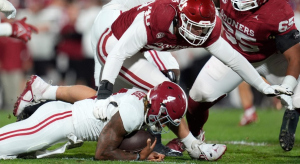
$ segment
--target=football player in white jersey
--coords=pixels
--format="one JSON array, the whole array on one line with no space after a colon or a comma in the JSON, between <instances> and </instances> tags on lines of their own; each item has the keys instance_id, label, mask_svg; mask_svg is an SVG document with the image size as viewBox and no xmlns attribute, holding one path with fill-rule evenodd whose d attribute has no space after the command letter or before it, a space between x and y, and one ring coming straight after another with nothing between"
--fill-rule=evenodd
<instances>
[{"instance_id":1,"label":"football player in white jersey","mask_svg":"<svg viewBox=\"0 0 300 164\"><path fill-rule=\"evenodd\" d=\"M147 140L147 145L141 152L136 154L123 151L118 148L124 137L126 135L136 130L142 129L144 124L155 133L162 133L164 130L163 126L168 126L183 142L191 158L209 160L217 160L222 157L226 150L226 146L221 144L208 144L201 142L191 135L188 129L185 121L181 121L187 109L187 98L183 90L176 84L172 82L164 82L151 89L146 94L143 90L137 89L123 89L107 98L108 104L100 106L97 114L94 110L96 96L93 98L77 101L81 95L71 93L78 87L86 92L95 92L91 95L96 95L96 91L90 88L83 86L59 87L50 85L46 83L39 77L34 75L27 83L23 98L38 99L49 97L51 92L53 98L59 99L60 95L58 89L66 91L61 93L69 94L69 98L76 102L73 104L57 101L47 102L39 106L37 110L27 119L10 124L0 128L0 159L15 159L19 154L28 153L34 154L38 158L42 158L50 155L62 153L68 148L81 146L83 141L98 141L95 156L95 160L142 160L163 161L164 155L153 152L156 141L151 145L151 140ZM52 145L62 141L67 142L61 147L51 151L45 150ZM31 105L26 108L34 107L34 104ZM93 115L100 115L97 118Z\"/></svg>"}]
</instances>

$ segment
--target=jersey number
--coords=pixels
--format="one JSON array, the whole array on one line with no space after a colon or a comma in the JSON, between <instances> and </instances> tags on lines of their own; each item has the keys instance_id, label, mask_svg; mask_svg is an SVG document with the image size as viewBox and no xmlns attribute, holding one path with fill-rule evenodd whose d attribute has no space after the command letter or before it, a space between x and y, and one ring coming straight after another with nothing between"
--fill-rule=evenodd
<instances>
[{"instance_id":1,"label":"jersey number","mask_svg":"<svg viewBox=\"0 0 300 164\"><path fill-rule=\"evenodd\" d=\"M227 26L229 25L223 24L229 29L226 32L226 36L228 40L230 40L232 44L238 44L239 47L245 52L258 52L259 50L258 46L249 44L250 43L248 43L244 41L252 42L256 42L256 39L248 36L237 30L234 33L234 30L230 27ZM233 36L234 34L235 36L235 37Z\"/></svg>"},{"instance_id":2,"label":"jersey number","mask_svg":"<svg viewBox=\"0 0 300 164\"><path fill-rule=\"evenodd\" d=\"M292 17L288 20L282 21L279 23L279 27L278 31L281 32L285 32L286 31L293 26L294 22L294 17Z\"/></svg>"}]
</instances>

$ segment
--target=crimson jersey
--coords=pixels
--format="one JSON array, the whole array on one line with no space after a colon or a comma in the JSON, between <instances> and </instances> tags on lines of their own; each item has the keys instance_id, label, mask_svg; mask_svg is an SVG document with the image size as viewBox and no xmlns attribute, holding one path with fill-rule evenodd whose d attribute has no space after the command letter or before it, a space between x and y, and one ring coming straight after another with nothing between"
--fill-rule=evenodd
<instances>
[{"instance_id":1,"label":"crimson jersey","mask_svg":"<svg viewBox=\"0 0 300 164\"><path fill-rule=\"evenodd\" d=\"M156 1L152 1L145 4L140 5L125 12L120 15L111 26L112 31L114 35L119 40L123 34L129 27L139 13L144 12L144 20L147 33L147 45L145 45L141 51L150 50L168 51L188 48L201 47L206 47L210 45L216 41L220 37L221 29L221 21L219 17L217 17L215 26L213 31L210 36L205 43L199 46L192 46L187 42L179 35L173 34L170 30L173 20L179 18L178 8L179 0L160 0Z\"/></svg>"},{"instance_id":2,"label":"crimson jersey","mask_svg":"<svg viewBox=\"0 0 300 164\"><path fill-rule=\"evenodd\" d=\"M244 12L236 11L232 6L230 0L220 0L220 18L222 19L224 28L225 30L222 36L231 46L243 55L248 61L253 62L257 62L265 59L277 51L276 47L275 38L276 35L283 35L296 28L294 22L294 13L292 9L289 4L285 1L281 0L271 0L267 2L257 9L253 9L249 11L242 11Z\"/></svg>"}]
</instances>

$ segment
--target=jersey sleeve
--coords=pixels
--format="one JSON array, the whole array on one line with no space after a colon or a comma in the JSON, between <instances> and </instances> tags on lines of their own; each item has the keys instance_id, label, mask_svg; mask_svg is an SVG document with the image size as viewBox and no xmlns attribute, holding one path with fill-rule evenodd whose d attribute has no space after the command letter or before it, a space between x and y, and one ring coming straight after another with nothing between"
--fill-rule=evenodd
<instances>
[{"instance_id":1,"label":"jersey sleeve","mask_svg":"<svg viewBox=\"0 0 300 164\"><path fill-rule=\"evenodd\" d=\"M145 44L146 46L147 39L146 30L144 25L143 16L144 15L139 14L135 19L132 24L125 32L114 47L113 50L109 53L104 66L103 70L102 79L100 80L107 80L112 83L114 84L116 78L126 58L129 58L136 54Z\"/></svg>"},{"instance_id":2,"label":"jersey sleeve","mask_svg":"<svg viewBox=\"0 0 300 164\"><path fill-rule=\"evenodd\" d=\"M133 131L140 129L143 123L144 117L144 110L140 108L136 105L130 101L126 102L123 102L119 104L119 112L125 129L127 133L131 133Z\"/></svg>"},{"instance_id":3,"label":"jersey sleeve","mask_svg":"<svg viewBox=\"0 0 300 164\"><path fill-rule=\"evenodd\" d=\"M169 30L173 20L176 13L175 9L171 4L163 3L158 6L154 6L153 9L149 10L145 12L145 25L147 30L148 40L148 44L151 44L158 40L160 38L157 38L158 34L164 33L166 35L170 36L172 35L167 35L171 33ZM175 36L174 38L170 38L172 39L176 39ZM150 11L150 15L149 13Z\"/></svg>"}]
</instances>

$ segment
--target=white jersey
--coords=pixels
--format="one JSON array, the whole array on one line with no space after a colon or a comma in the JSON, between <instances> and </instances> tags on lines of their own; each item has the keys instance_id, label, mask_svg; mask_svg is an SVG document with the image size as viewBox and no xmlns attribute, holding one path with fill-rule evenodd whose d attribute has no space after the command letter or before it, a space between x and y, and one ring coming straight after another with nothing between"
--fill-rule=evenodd
<instances>
[{"instance_id":1,"label":"white jersey","mask_svg":"<svg viewBox=\"0 0 300 164\"><path fill-rule=\"evenodd\" d=\"M65 151L66 145L85 141L97 141L102 130L110 120L104 121L97 119L93 116L93 106L96 100L90 99L84 99L86 100L79 101L74 104L67 103L60 101L54 101L43 104L34 114L27 119L10 124L0 128L0 159L5 159L10 158L14 155L40 150L60 142L67 142L63 147L59 148L57 153L62 153ZM119 111L124 127L128 134L135 130L139 130L142 126L144 121L144 108L143 97L147 94L137 89L122 89L120 92L110 97L117 105L110 104L107 109L112 115ZM40 155L37 158L41 158L54 153L50 153L45 152Z\"/></svg>"},{"instance_id":2,"label":"white jersey","mask_svg":"<svg viewBox=\"0 0 300 164\"><path fill-rule=\"evenodd\" d=\"M146 94L146 93L136 89L121 89L118 93L111 96L110 98L111 102L115 102L117 104L113 105L112 103L108 105L107 111L108 115L114 115L118 111L119 111L125 130L129 133L133 132L132 131L140 129L143 123L144 119L144 107L143 98ZM101 121L95 118L93 114L93 107L96 100L90 99L85 99L77 102L72 106L73 120L75 131L75 135L79 138L83 140L93 141L97 141L98 138L102 130L111 118L109 116L107 121Z\"/></svg>"}]
</instances>

